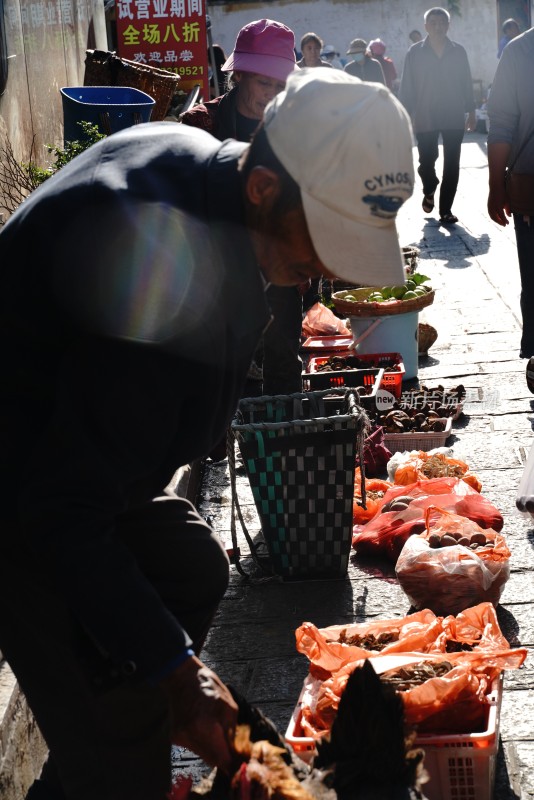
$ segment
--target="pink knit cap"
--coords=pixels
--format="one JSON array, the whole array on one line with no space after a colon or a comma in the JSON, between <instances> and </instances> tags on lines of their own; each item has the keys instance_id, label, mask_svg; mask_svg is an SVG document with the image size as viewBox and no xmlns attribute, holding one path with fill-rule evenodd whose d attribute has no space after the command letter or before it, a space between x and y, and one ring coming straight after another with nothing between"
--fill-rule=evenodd
<instances>
[{"instance_id":1,"label":"pink knit cap","mask_svg":"<svg viewBox=\"0 0 534 800\"><path fill-rule=\"evenodd\" d=\"M254 73L285 82L289 74L297 69L294 49L295 39L293 31L286 26L279 22L268 19L261 19L245 25L238 33L233 53L229 57L221 68L223 72L241 71Z\"/></svg>"}]
</instances>

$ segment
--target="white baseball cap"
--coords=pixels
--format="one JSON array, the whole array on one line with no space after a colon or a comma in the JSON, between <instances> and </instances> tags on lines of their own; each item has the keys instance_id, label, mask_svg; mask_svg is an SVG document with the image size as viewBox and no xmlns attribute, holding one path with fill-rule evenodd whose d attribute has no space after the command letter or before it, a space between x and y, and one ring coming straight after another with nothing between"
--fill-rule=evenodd
<instances>
[{"instance_id":1,"label":"white baseball cap","mask_svg":"<svg viewBox=\"0 0 534 800\"><path fill-rule=\"evenodd\" d=\"M405 109L389 90L381 84L363 82L342 71L318 67L306 69L290 74L285 89L267 105L264 114L265 133L273 152L300 188L305 215L311 239L320 260L337 277L350 282L369 285L397 285L405 282L404 262L395 227L395 218L400 206L412 195L414 182L411 123Z\"/></svg>"}]
</instances>

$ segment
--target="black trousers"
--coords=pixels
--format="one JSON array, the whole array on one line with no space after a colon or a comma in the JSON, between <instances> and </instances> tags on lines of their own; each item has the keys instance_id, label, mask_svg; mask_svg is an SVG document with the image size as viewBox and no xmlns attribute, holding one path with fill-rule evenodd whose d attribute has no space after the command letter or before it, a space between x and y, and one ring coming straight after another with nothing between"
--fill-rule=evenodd
<instances>
[{"instance_id":1,"label":"black trousers","mask_svg":"<svg viewBox=\"0 0 534 800\"><path fill-rule=\"evenodd\" d=\"M517 214L513 214L521 282L521 289L520 304L522 316L522 330L520 356L524 358L529 358L534 355L534 233L534 216L525 220L524 216Z\"/></svg>"},{"instance_id":2,"label":"black trousers","mask_svg":"<svg viewBox=\"0 0 534 800\"><path fill-rule=\"evenodd\" d=\"M302 297L297 287L285 287L272 285L267 289L266 296L273 315L273 320L265 332L263 340L263 392L269 395L297 393L302 391L302 361L299 355L300 341L302 329Z\"/></svg>"},{"instance_id":3,"label":"black trousers","mask_svg":"<svg viewBox=\"0 0 534 800\"><path fill-rule=\"evenodd\" d=\"M460 165L461 147L464 134L463 130L436 130L416 134L419 157L418 173L422 181L424 196L434 193L439 183L435 168L439 153L438 144L440 133L442 138L443 148L443 171L439 196L439 215L443 216L451 212L458 185Z\"/></svg>"},{"instance_id":4,"label":"black trousers","mask_svg":"<svg viewBox=\"0 0 534 800\"><path fill-rule=\"evenodd\" d=\"M70 800L163 800L170 786L171 770L170 716L166 697L159 686L114 674L106 660L69 612L69 608L30 553L19 553L11 549L0 553L0 585L3 600L0 604L0 647L17 678L49 747L64 795ZM219 541L187 500L166 498L129 511L117 519L117 534L129 548L166 605L193 639L195 652L200 652L219 602L228 584L228 559Z\"/></svg>"}]
</instances>

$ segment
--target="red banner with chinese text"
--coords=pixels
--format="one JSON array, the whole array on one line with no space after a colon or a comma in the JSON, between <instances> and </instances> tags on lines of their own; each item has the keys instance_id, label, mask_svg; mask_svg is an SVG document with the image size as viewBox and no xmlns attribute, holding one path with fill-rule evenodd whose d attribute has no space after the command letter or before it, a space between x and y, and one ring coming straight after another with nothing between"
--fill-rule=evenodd
<instances>
[{"instance_id":1,"label":"red banner with chinese text","mask_svg":"<svg viewBox=\"0 0 534 800\"><path fill-rule=\"evenodd\" d=\"M116 7L117 42L119 56L139 63L171 71L180 75L179 89L188 93L195 85L200 85L202 95L209 97L209 88L206 22L204 0L117 0Z\"/></svg>"}]
</instances>

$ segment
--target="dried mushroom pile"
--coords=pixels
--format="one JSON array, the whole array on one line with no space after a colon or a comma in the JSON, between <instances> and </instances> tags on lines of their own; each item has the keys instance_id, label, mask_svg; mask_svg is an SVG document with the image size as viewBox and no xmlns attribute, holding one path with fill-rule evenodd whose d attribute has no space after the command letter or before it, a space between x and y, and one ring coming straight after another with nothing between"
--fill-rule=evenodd
<instances>
[{"instance_id":1,"label":"dried mushroom pile","mask_svg":"<svg viewBox=\"0 0 534 800\"><path fill-rule=\"evenodd\" d=\"M383 631L376 634L369 632L363 635L353 634L348 634L346 628L340 632L338 642L345 644L360 647L367 650L380 652L388 645L399 640L400 630Z\"/></svg>"},{"instance_id":2,"label":"dried mushroom pile","mask_svg":"<svg viewBox=\"0 0 534 800\"><path fill-rule=\"evenodd\" d=\"M375 410L374 415L374 421L383 427L386 433L435 432L441 432L446 429L448 417L457 417L461 411L463 401L466 393L463 385L459 385L450 389L445 389L440 385L435 387L422 386L420 389L403 393L399 401L395 402L392 407L385 411Z\"/></svg>"},{"instance_id":3,"label":"dried mushroom pile","mask_svg":"<svg viewBox=\"0 0 534 800\"><path fill-rule=\"evenodd\" d=\"M452 665L447 661L437 662L423 661L418 663L387 672L381 675L381 681L390 685L397 691L406 691L414 687L422 684L431 679L441 677L451 671Z\"/></svg>"},{"instance_id":4,"label":"dried mushroom pile","mask_svg":"<svg viewBox=\"0 0 534 800\"><path fill-rule=\"evenodd\" d=\"M373 368L372 364L353 356L345 357L334 354L321 363L317 364L316 369L318 372L341 371L347 371ZM392 363L387 368L388 372L399 372L401 368L399 364ZM380 365L376 364L375 369Z\"/></svg>"}]
</instances>

